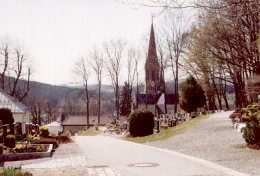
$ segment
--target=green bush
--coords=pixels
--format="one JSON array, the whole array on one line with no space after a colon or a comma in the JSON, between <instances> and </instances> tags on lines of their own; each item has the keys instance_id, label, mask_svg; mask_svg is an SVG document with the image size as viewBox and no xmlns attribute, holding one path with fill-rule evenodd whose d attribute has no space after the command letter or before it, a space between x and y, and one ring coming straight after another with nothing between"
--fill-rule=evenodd
<instances>
[{"instance_id":1,"label":"green bush","mask_svg":"<svg viewBox=\"0 0 260 176\"><path fill-rule=\"evenodd\" d=\"M10 148L14 148L15 146L15 136L10 134L6 136L5 142L5 146Z\"/></svg>"},{"instance_id":2,"label":"green bush","mask_svg":"<svg viewBox=\"0 0 260 176\"><path fill-rule=\"evenodd\" d=\"M132 137L145 136L153 134L154 122L154 117L153 113L147 110L138 110L130 114L129 121L129 130L130 134Z\"/></svg>"},{"instance_id":3,"label":"green bush","mask_svg":"<svg viewBox=\"0 0 260 176\"><path fill-rule=\"evenodd\" d=\"M49 135L49 131L47 126L44 126L40 127L40 136L44 137L48 137Z\"/></svg>"},{"instance_id":4,"label":"green bush","mask_svg":"<svg viewBox=\"0 0 260 176\"><path fill-rule=\"evenodd\" d=\"M10 124L14 123L14 120L11 110L7 108L0 108L0 120L2 120L3 124Z\"/></svg>"},{"instance_id":5,"label":"green bush","mask_svg":"<svg viewBox=\"0 0 260 176\"><path fill-rule=\"evenodd\" d=\"M8 168L4 168L1 172L0 170L0 176L32 176L32 174L28 172L24 172L24 174L21 170L21 168L17 168L9 167Z\"/></svg>"},{"instance_id":6,"label":"green bush","mask_svg":"<svg viewBox=\"0 0 260 176\"><path fill-rule=\"evenodd\" d=\"M39 139L34 140L30 143L35 144L53 144L53 148L56 149L59 145L59 144L55 139L47 138L41 138Z\"/></svg>"},{"instance_id":7,"label":"green bush","mask_svg":"<svg viewBox=\"0 0 260 176\"><path fill-rule=\"evenodd\" d=\"M254 105L250 105L243 109L243 113L242 117L243 121L247 121L246 126L243 130L243 136L245 140L248 144L256 145L260 146L260 112L258 108L257 104L252 104Z\"/></svg>"},{"instance_id":8,"label":"green bush","mask_svg":"<svg viewBox=\"0 0 260 176\"><path fill-rule=\"evenodd\" d=\"M260 146L260 126L259 122L255 121L249 121L251 122L247 122L246 126L243 130L243 137L248 144L255 144Z\"/></svg>"}]
</instances>

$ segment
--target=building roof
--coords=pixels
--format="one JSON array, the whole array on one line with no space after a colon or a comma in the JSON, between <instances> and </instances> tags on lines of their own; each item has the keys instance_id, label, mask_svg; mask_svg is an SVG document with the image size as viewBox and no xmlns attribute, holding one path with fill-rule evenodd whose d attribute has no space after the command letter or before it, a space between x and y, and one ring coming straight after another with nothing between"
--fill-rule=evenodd
<instances>
[{"instance_id":1,"label":"building roof","mask_svg":"<svg viewBox=\"0 0 260 176\"><path fill-rule=\"evenodd\" d=\"M85 126L87 125L87 121L86 116L68 116L61 124L65 126L76 126L81 125ZM104 124L111 122L113 119L111 118L102 116L100 119L101 122L99 123ZM92 124L96 124L98 121L97 116L90 116L89 119L89 123Z\"/></svg>"},{"instance_id":2,"label":"building roof","mask_svg":"<svg viewBox=\"0 0 260 176\"><path fill-rule=\"evenodd\" d=\"M2 90L0 88L0 108L7 108L11 110L11 112L16 113L23 113L29 111L29 108L17 100L13 97L8 94Z\"/></svg>"}]
</instances>

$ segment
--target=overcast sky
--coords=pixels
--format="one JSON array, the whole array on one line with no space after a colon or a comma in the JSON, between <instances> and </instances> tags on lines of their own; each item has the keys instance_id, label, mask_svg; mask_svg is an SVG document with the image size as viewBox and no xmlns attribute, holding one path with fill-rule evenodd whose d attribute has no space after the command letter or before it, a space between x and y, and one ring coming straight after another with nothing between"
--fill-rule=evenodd
<instances>
[{"instance_id":1,"label":"overcast sky","mask_svg":"<svg viewBox=\"0 0 260 176\"><path fill-rule=\"evenodd\" d=\"M75 61L81 56L86 54L88 49L94 45L99 46L105 41L121 37L125 39L132 45L140 43L144 35L149 32L151 23L151 14L159 9L143 8L134 9L128 6L123 5L114 0L0 0L0 36L8 35L12 38L22 41L32 61L34 70L33 73L33 80L41 82L59 85L73 83L73 68ZM108 77L104 77L104 82L109 83Z\"/></svg>"}]
</instances>

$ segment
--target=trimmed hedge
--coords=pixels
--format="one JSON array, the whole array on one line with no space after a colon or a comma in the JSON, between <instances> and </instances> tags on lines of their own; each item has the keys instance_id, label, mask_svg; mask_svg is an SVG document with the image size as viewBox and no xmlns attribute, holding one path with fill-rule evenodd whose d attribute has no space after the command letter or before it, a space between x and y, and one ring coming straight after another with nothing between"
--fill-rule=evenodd
<instances>
[{"instance_id":1,"label":"trimmed hedge","mask_svg":"<svg viewBox=\"0 0 260 176\"><path fill-rule=\"evenodd\" d=\"M129 131L131 136L134 137L138 137L147 136L153 134L154 122L154 117L153 113L147 110L138 110L130 114L129 121Z\"/></svg>"},{"instance_id":2,"label":"trimmed hedge","mask_svg":"<svg viewBox=\"0 0 260 176\"><path fill-rule=\"evenodd\" d=\"M11 134L10 134L6 136L5 141L5 146L10 148L14 148L15 146L15 136Z\"/></svg>"}]
</instances>

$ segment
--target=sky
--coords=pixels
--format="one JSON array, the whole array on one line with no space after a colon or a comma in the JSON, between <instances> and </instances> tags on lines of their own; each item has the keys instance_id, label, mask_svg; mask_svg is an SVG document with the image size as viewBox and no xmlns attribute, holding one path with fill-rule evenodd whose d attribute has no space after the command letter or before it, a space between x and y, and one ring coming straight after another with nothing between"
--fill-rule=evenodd
<instances>
[{"instance_id":1,"label":"sky","mask_svg":"<svg viewBox=\"0 0 260 176\"><path fill-rule=\"evenodd\" d=\"M11 38L22 42L28 54L29 58L32 62L33 69L32 80L55 85L72 84L74 78L73 73L73 69L76 61L79 57L84 56L93 45L97 46L101 46L103 42L113 39L123 38L131 45L138 45L142 40L145 34L149 34L151 23L151 17L153 13L158 12L158 9L146 8L142 7L138 8L133 8L122 4L115 0L0 0L0 36L8 35ZM109 79L106 75L102 81L109 85ZM95 83L94 75L92 75L91 84Z\"/></svg>"}]
</instances>

